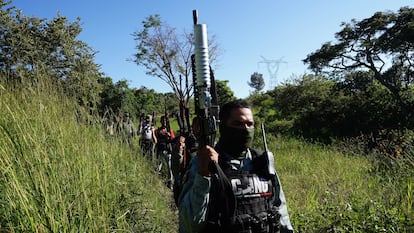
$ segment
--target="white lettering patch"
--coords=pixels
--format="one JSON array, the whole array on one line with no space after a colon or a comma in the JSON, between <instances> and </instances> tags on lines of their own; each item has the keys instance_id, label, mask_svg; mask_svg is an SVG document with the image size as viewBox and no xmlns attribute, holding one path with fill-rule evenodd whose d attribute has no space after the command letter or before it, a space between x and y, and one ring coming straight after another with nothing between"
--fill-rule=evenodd
<instances>
[{"instance_id":1,"label":"white lettering patch","mask_svg":"<svg viewBox=\"0 0 414 233\"><path fill-rule=\"evenodd\" d=\"M270 192L269 183L269 181L264 179L260 179L259 177L255 176L246 176L248 177L240 178L235 178L231 179L232 188L235 195L251 195L256 194L260 195L261 194Z\"/></svg>"}]
</instances>

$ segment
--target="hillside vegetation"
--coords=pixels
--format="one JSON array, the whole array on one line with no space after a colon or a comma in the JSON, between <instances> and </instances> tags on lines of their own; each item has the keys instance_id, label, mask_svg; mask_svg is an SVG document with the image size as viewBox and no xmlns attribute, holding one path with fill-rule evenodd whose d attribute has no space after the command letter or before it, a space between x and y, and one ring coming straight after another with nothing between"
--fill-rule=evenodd
<instances>
[{"instance_id":1,"label":"hillside vegetation","mask_svg":"<svg viewBox=\"0 0 414 233\"><path fill-rule=\"evenodd\" d=\"M80 111L73 102L52 93L46 93L30 88L23 90L10 92L0 85L0 232L176 232L177 226L176 215L171 208L171 195L158 177L152 171L147 161L134 151L123 145L106 137L100 125L88 125L83 122L78 123L75 113Z\"/></svg>"},{"instance_id":2,"label":"hillside vegetation","mask_svg":"<svg viewBox=\"0 0 414 233\"><path fill-rule=\"evenodd\" d=\"M76 114L81 111L74 103L54 93L41 93L46 88L29 88L11 92L1 85L0 112L0 168L2 172L0 178L0 232L177 232L177 213L172 203L171 193L151 168L147 160L141 156L136 146L132 150L116 140L107 137L99 124L92 125L77 121ZM268 132L268 144L275 155L276 165L287 199L292 222L297 232L409 232L413 230L413 170L390 173L384 171L380 173L376 170L377 163L367 156L345 156L324 146L307 144L296 139L276 138ZM261 138L258 131L256 145L261 148Z\"/></svg>"},{"instance_id":3,"label":"hillside vegetation","mask_svg":"<svg viewBox=\"0 0 414 233\"><path fill-rule=\"evenodd\" d=\"M187 82L184 90L180 83L190 79L190 62L179 59L174 47L161 46L167 43L152 38L173 38L162 33L168 26L158 17L149 16L133 38L138 44L135 62L153 75L136 78L160 78L175 87L171 93L159 93L145 87L129 89L127 80L120 80L115 83L100 70L100 65L95 63L95 50L77 38L82 31L80 18L73 22L61 15L48 19L25 15L9 1L0 0L0 159L0 232L178 232L178 214L172 199L172 194L149 161L141 155L136 137L131 148L105 132L103 124L129 113L135 125L147 114L152 114L159 121L159 116L169 114L172 128L178 131L178 123L173 120L179 110L188 119L194 110L191 84ZM303 59L313 73L298 76L264 93L260 91L260 86L246 99L253 104L256 123L266 122L269 149L275 154L276 166L287 198L289 213L296 232L414 232L414 116L413 56L414 8L403 7L396 12L378 12L366 19L345 23L335 37L338 41L326 43ZM235 98L233 91L227 86L228 80L216 80L218 102L222 103ZM191 44L191 38L172 34L183 45ZM260 132L257 128L255 144L262 149ZM188 50L188 60L193 51Z\"/></svg>"},{"instance_id":4,"label":"hillside vegetation","mask_svg":"<svg viewBox=\"0 0 414 233\"><path fill-rule=\"evenodd\" d=\"M414 230L413 195L413 169L393 173L385 171L380 172L375 169L379 164L374 158L363 156L346 156L323 146L307 144L295 139L272 140L272 149L275 155L276 165L287 199L291 218L297 232L410 232Z\"/></svg>"}]
</instances>

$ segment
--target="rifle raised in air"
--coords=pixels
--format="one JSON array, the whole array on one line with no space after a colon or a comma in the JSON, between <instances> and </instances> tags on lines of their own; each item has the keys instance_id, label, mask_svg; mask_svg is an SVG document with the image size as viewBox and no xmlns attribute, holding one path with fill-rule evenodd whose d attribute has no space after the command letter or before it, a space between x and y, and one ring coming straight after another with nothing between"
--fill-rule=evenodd
<instances>
[{"instance_id":1,"label":"rifle raised in air","mask_svg":"<svg viewBox=\"0 0 414 233\"><path fill-rule=\"evenodd\" d=\"M195 41L194 39L195 54L192 58L193 62L192 66L193 71L194 94L196 118L195 118L198 129L195 133L199 144L199 148L203 147L207 145L214 147L217 128L219 121L218 115L219 107L217 101L217 96L214 75L209 64L208 46L207 37L207 26L204 24L198 24L197 21L198 16L196 10L193 10L194 32ZM209 170L211 174L211 183L210 194L212 199L223 197L218 205L224 205L225 212L216 213L224 218L222 219L231 219L235 212L235 198L230 181L224 173L219 164L211 161L209 165ZM219 209L211 208L209 210L212 214Z\"/></svg>"},{"instance_id":2,"label":"rifle raised in air","mask_svg":"<svg viewBox=\"0 0 414 233\"><path fill-rule=\"evenodd\" d=\"M207 33L207 28L206 24L198 24L198 15L196 10L193 10L194 32L194 43L195 53L192 57L192 66L193 74L194 92L195 110L196 116L195 120L197 121L198 129L196 135L200 147L207 145L214 146L218 121L218 113L219 109L217 101L217 97L215 85L214 75L209 64L209 59Z\"/></svg>"},{"instance_id":3,"label":"rifle raised in air","mask_svg":"<svg viewBox=\"0 0 414 233\"><path fill-rule=\"evenodd\" d=\"M170 126L169 115L167 111L167 100L166 102L167 97L165 95L164 100L164 117L166 121L166 129L168 133L170 132L171 128Z\"/></svg>"}]
</instances>

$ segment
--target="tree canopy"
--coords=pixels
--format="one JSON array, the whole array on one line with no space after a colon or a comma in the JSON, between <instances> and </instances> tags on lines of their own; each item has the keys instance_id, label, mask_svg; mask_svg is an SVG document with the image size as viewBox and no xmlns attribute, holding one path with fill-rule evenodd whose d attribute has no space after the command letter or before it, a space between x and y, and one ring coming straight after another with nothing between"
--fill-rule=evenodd
<instances>
[{"instance_id":1,"label":"tree canopy","mask_svg":"<svg viewBox=\"0 0 414 233\"><path fill-rule=\"evenodd\" d=\"M99 70L100 67L94 61L95 51L85 43L77 38L82 31L79 18L74 22L69 22L66 17L58 15L50 20L26 16L13 6L9 6L10 2L0 1L0 72L1 76L11 82L28 83L32 83L42 79L51 78L50 82L62 86L66 95L76 98L81 105L90 107L96 105L99 100L99 94L101 87L97 80L103 75Z\"/></svg>"},{"instance_id":2,"label":"tree canopy","mask_svg":"<svg viewBox=\"0 0 414 233\"><path fill-rule=\"evenodd\" d=\"M256 94L261 92L265 86L265 83L263 78L263 74L257 73L259 72L255 72L251 75L250 80L250 82L248 82L248 85L252 88L254 89L253 93Z\"/></svg>"},{"instance_id":3,"label":"tree canopy","mask_svg":"<svg viewBox=\"0 0 414 233\"><path fill-rule=\"evenodd\" d=\"M304 62L309 64L309 68L316 72L316 74L327 74L336 79L342 78L348 73L358 71L367 71L372 73L374 79L390 91L401 108L401 114L405 115L408 121L413 114L414 108L414 103L411 98L407 98L407 94L412 92L413 77L414 71L414 8L402 7L397 13L389 12L378 12L369 18L358 21L354 19L349 23L342 23L343 29L336 34L337 43L328 42L322 45L320 49L308 55Z\"/></svg>"},{"instance_id":4,"label":"tree canopy","mask_svg":"<svg viewBox=\"0 0 414 233\"><path fill-rule=\"evenodd\" d=\"M234 93L228 85L227 85L229 81L227 80L215 80L216 82L217 89L218 105L220 106L225 103L235 99L237 98L234 95Z\"/></svg>"},{"instance_id":5,"label":"tree canopy","mask_svg":"<svg viewBox=\"0 0 414 233\"><path fill-rule=\"evenodd\" d=\"M194 51L193 38L193 34L184 32L180 34L172 27L165 22L162 22L159 15L151 15L142 22L142 30L134 32L133 36L136 43L136 52L133 60L136 64L145 68L147 74L153 77L159 78L167 83L172 89L173 93L175 93L179 100L187 103L193 91L191 75L191 57ZM213 36L209 38L209 50L210 62L213 63L217 59L219 52L218 46Z\"/></svg>"}]
</instances>

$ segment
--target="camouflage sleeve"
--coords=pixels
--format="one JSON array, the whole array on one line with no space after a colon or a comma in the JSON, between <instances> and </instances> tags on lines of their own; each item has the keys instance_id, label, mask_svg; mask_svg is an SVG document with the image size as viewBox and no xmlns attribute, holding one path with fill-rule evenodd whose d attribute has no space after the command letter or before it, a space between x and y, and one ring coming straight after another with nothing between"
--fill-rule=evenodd
<instances>
[{"instance_id":1,"label":"camouflage sleeve","mask_svg":"<svg viewBox=\"0 0 414 233\"><path fill-rule=\"evenodd\" d=\"M198 232L203 226L206 220L207 214L207 209L209 197L209 192L211 184L210 177L206 177L202 176L198 173L198 160L195 156L191 161L190 169L188 171L186 180L179 198L179 232Z\"/></svg>"},{"instance_id":2,"label":"camouflage sleeve","mask_svg":"<svg viewBox=\"0 0 414 233\"><path fill-rule=\"evenodd\" d=\"M275 187L276 191L275 192L275 196L274 205L278 211L280 215L280 232L283 233L293 233L294 231L290 221L290 217L289 216L287 207L286 200L281 184L280 180L276 172L275 179Z\"/></svg>"}]
</instances>

